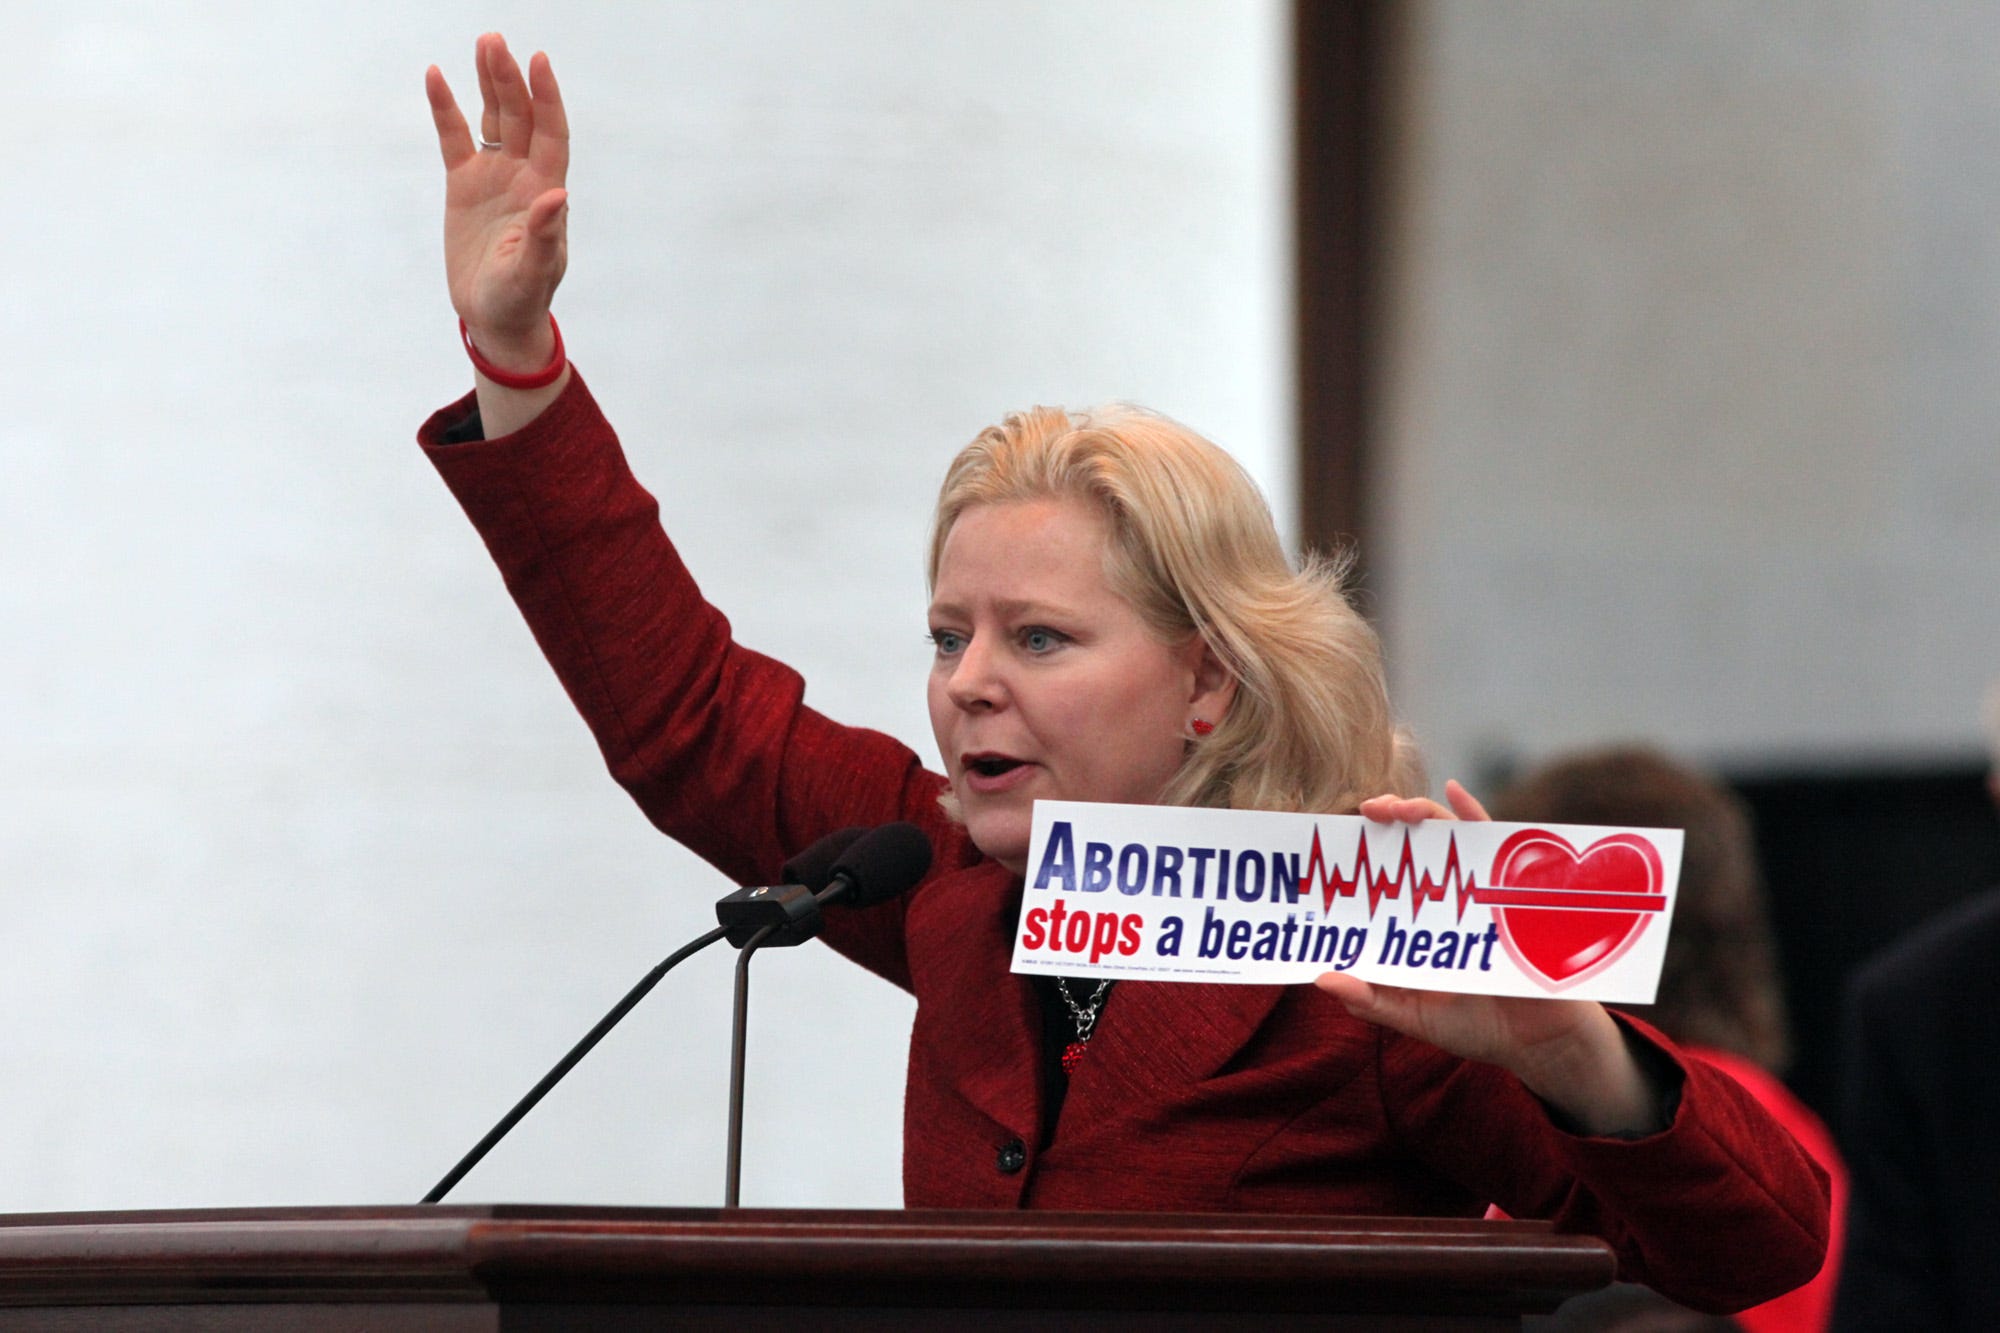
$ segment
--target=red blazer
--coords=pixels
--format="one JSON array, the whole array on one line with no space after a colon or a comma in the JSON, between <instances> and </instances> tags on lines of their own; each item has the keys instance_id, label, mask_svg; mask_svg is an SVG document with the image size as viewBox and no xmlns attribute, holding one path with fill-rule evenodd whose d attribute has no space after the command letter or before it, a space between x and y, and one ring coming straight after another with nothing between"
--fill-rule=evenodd
<instances>
[{"instance_id":1,"label":"red blazer","mask_svg":"<svg viewBox=\"0 0 2000 1333\"><path fill-rule=\"evenodd\" d=\"M836 827L909 819L923 827L938 853L932 874L906 898L828 921L831 945L916 996L906 1099L904 1183L909 1206L1478 1215L1487 1203L1604 1237L1618 1250L1623 1274L1700 1308L1737 1308L1801 1284L1818 1268L1827 1239L1825 1180L1799 1146L1737 1085L1628 1019L1634 1038L1681 1088L1670 1128L1638 1142L1568 1135L1511 1075L1360 1022L1313 988L1123 982L1112 992L1048 1147L1039 1148L1039 1016L1028 981L1008 970L1018 881L978 852L935 802L944 781L889 736L837 725L802 704L803 681L788 667L734 644L726 618L705 602L659 526L657 505L630 475L613 434L579 377L541 417L513 436L482 442L469 398L432 416L419 437L486 543L537 639L596 736L612 771L654 823L740 883L774 883L784 859Z\"/></svg>"}]
</instances>

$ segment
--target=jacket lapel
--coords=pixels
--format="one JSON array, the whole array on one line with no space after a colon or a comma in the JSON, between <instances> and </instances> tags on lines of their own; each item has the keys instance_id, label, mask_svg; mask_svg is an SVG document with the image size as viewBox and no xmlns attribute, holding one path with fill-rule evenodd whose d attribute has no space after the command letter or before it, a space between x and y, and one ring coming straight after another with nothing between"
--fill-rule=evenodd
<instances>
[{"instance_id":1,"label":"jacket lapel","mask_svg":"<svg viewBox=\"0 0 2000 1333\"><path fill-rule=\"evenodd\" d=\"M917 1041L946 1085L981 1113L1028 1143L1039 1134L1041 1089L1040 1011L1028 979L1010 971L1020 886L1005 869L989 861L937 885L913 906L912 934L938 935L925 946L912 941L911 956L927 963L917 982L919 1004ZM1112 989L1086 1055L1071 1079L1062 1118L1070 1124L1101 1124L1126 1117L1134 1106L1156 1106L1219 1072L1250 1040L1288 989L1282 986L1122 981Z\"/></svg>"},{"instance_id":2,"label":"jacket lapel","mask_svg":"<svg viewBox=\"0 0 2000 1333\"><path fill-rule=\"evenodd\" d=\"M1010 972L1019 893L1018 881L1001 866L987 861L927 894L921 920L910 921L912 933L940 934L927 948L912 942L911 956L927 962L917 986L919 1004L917 1041L948 1087L983 1114L1026 1142L1035 1142L1040 1121L1040 1014L1028 979Z\"/></svg>"},{"instance_id":3,"label":"jacket lapel","mask_svg":"<svg viewBox=\"0 0 2000 1333\"><path fill-rule=\"evenodd\" d=\"M1178 1102L1180 1092L1217 1074L1249 1042L1287 990L1285 986L1126 981L1114 986L1087 1052L1073 1075L1062 1118L1072 1124L1100 1124L1121 1118L1134 1106L1160 1106L1162 1097Z\"/></svg>"}]
</instances>

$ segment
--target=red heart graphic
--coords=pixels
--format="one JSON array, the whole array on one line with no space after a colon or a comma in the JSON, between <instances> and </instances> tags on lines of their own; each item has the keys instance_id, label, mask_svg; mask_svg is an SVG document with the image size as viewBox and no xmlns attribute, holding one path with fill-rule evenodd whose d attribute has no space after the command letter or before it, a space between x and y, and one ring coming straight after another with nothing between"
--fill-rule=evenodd
<instances>
[{"instance_id":1,"label":"red heart graphic","mask_svg":"<svg viewBox=\"0 0 2000 1333\"><path fill-rule=\"evenodd\" d=\"M1495 855L1488 888L1475 895L1511 905L1495 905L1492 910L1504 947L1517 964L1553 991L1573 986L1608 968L1631 948L1656 912L1562 905L1564 893L1660 896L1664 903L1664 872L1657 849L1645 838L1630 833L1608 836L1578 853L1566 839L1542 829L1523 829L1508 837ZM1541 899L1528 906L1519 898Z\"/></svg>"}]
</instances>

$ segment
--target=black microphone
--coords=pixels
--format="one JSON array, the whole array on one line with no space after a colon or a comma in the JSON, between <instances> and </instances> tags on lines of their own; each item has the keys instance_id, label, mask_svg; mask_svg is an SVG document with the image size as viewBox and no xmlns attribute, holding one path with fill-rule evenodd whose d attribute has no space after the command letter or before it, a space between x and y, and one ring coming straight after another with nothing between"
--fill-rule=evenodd
<instances>
[{"instance_id":1,"label":"black microphone","mask_svg":"<svg viewBox=\"0 0 2000 1333\"><path fill-rule=\"evenodd\" d=\"M869 831L864 827L857 826L840 829L819 839L786 862L780 870L783 883L801 885L818 894L833 881L836 865L855 843Z\"/></svg>"},{"instance_id":2,"label":"black microphone","mask_svg":"<svg viewBox=\"0 0 2000 1333\"><path fill-rule=\"evenodd\" d=\"M854 908L863 908L897 897L913 888L928 873L934 852L925 834L913 823L899 822L883 825L863 835L833 857L828 880L815 896L822 905L835 902ZM804 877L813 866L809 859L819 847L834 840L830 836L785 867L788 879L797 866L803 884L812 885L814 880Z\"/></svg>"},{"instance_id":3,"label":"black microphone","mask_svg":"<svg viewBox=\"0 0 2000 1333\"><path fill-rule=\"evenodd\" d=\"M821 927L819 894L833 881L839 860L869 831L860 827L848 827L822 837L783 865L780 885L741 888L716 903L717 920L725 927L729 944L742 949L766 927L771 927L759 943L779 947L795 946L817 935Z\"/></svg>"},{"instance_id":4,"label":"black microphone","mask_svg":"<svg viewBox=\"0 0 2000 1333\"><path fill-rule=\"evenodd\" d=\"M739 1204L747 1018L748 966L755 951L767 943L795 944L817 933L820 923L817 911L819 904L837 902L853 907L865 907L893 899L912 889L928 871L934 854L927 837L913 824L899 821L862 833L849 829L827 836L784 866L785 877L802 880L801 887L818 890L808 897L813 915L809 918L795 915L771 921L752 930L740 948L735 978L729 1116L724 1207L735 1208ZM805 933L788 938L803 927Z\"/></svg>"},{"instance_id":5,"label":"black microphone","mask_svg":"<svg viewBox=\"0 0 2000 1333\"><path fill-rule=\"evenodd\" d=\"M755 947L791 947L817 936L823 924L819 909L834 902L849 907L866 907L901 895L923 878L933 856L927 837L913 824L899 821L870 830L849 827L824 836L782 866L782 885L743 888L719 900L715 908L731 945L743 949L766 927L770 927Z\"/></svg>"},{"instance_id":6,"label":"black microphone","mask_svg":"<svg viewBox=\"0 0 2000 1333\"><path fill-rule=\"evenodd\" d=\"M727 936L738 944L725 917L725 924L703 934L661 962L622 998L419 1202L438 1203L592 1048L647 995L669 970L691 955ZM794 866L820 877L819 888L836 875L835 864L865 836L863 829L851 828L832 833L801 852L783 869L787 879L794 878ZM727 902L753 893L776 894L791 889L804 903L804 912L811 920L811 929L799 939L809 938L818 928L818 903L808 888L788 884L775 890L740 890L722 901ZM746 933L746 940L765 927L754 925ZM782 910L776 918L779 925L790 919ZM719 902L718 917L724 916Z\"/></svg>"}]
</instances>

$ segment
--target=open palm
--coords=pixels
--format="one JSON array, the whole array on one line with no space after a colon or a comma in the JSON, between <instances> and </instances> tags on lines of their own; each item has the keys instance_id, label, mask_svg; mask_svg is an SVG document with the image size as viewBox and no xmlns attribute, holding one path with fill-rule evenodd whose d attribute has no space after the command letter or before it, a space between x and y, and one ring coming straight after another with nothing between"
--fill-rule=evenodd
<instances>
[{"instance_id":1,"label":"open palm","mask_svg":"<svg viewBox=\"0 0 2000 1333\"><path fill-rule=\"evenodd\" d=\"M475 144L466 119L436 65L426 71L426 90L447 172L445 246L448 285L454 307L482 348L492 351L545 339L548 310L566 265L566 175L569 155L568 126L559 89L546 55L534 54L525 76L500 35L490 33L478 38L476 60L482 102L480 140L491 147Z\"/></svg>"}]
</instances>

